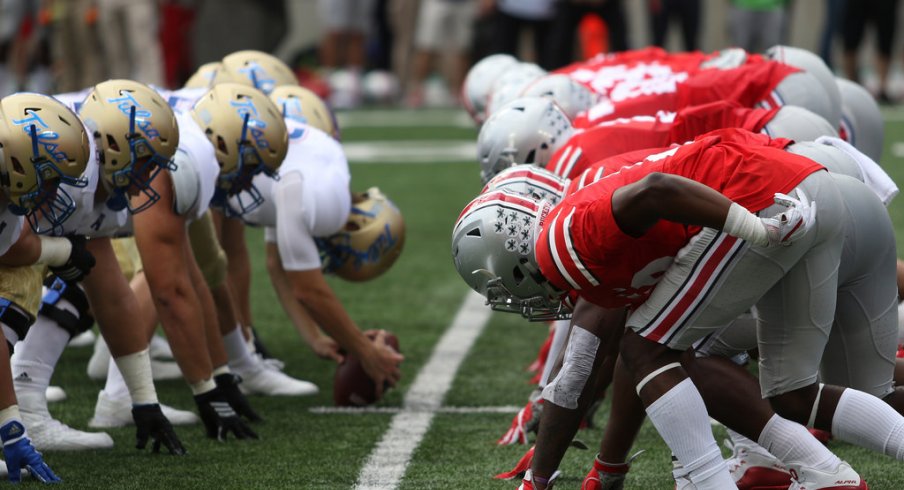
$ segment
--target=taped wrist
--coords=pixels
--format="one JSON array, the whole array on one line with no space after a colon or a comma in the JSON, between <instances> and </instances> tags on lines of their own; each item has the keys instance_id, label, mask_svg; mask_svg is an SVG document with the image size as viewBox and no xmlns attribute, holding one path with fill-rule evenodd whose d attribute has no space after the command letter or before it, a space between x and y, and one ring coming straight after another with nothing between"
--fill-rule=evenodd
<instances>
[{"instance_id":1,"label":"taped wrist","mask_svg":"<svg viewBox=\"0 0 904 490\"><path fill-rule=\"evenodd\" d=\"M69 259L72 249L72 243L68 239L60 237L54 237L40 236L41 250L37 263L55 267L64 265Z\"/></svg>"},{"instance_id":2,"label":"taped wrist","mask_svg":"<svg viewBox=\"0 0 904 490\"><path fill-rule=\"evenodd\" d=\"M80 286L68 284L62 279L52 275L45 278L44 285L46 289L43 296L39 314L44 316L57 323L57 325L69 333L71 338L91 328L95 320L89 312L89 305L86 295ZM74 314L71 310L75 310Z\"/></svg>"},{"instance_id":3,"label":"taped wrist","mask_svg":"<svg viewBox=\"0 0 904 490\"><path fill-rule=\"evenodd\" d=\"M153 381L149 352L147 348L141 351L116 358L114 360L122 375L131 397L133 405L145 405L158 403L158 399Z\"/></svg>"},{"instance_id":4,"label":"taped wrist","mask_svg":"<svg viewBox=\"0 0 904 490\"><path fill-rule=\"evenodd\" d=\"M190 386L192 393L196 396L208 393L216 388L216 384L212 378L208 378L203 380L196 383L191 383Z\"/></svg>"},{"instance_id":5,"label":"taped wrist","mask_svg":"<svg viewBox=\"0 0 904 490\"><path fill-rule=\"evenodd\" d=\"M769 243L766 229L760 218L750 212L740 205L733 202L730 207L723 227L723 231L731 235L760 246L767 246Z\"/></svg>"},{"instance_id":6,"label":"taped wrist","mask_svg":"<svg viewBox=\"0 0 904 490\"><path fill-rule=\"evenodd\" d=\"M16 443L26 436L25 428L21 421L21 416L19 412L18 406L14 404L0 411L0 440L2 440L4 446Z\"/></svg>"}]
</instances>

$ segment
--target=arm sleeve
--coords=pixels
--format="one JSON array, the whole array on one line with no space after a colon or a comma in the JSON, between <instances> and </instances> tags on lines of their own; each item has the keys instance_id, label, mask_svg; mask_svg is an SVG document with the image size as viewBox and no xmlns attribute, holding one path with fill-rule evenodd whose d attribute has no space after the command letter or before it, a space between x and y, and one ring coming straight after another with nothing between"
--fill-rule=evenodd
<instances>
[{"instance_id":1,"label":"arm sleeve","mask_svg":"<svg viewBox=\"0 0 904 490\"><path fill-rule=\"evenodd\" d=\"M283 176L277 184L274 194L276 209L276 240L284 270L299 271L318 269L321 267L320 255L303 212L304 200L304 183L302 174L298 172L291 172Z\"/></svg>"}]
</instances>

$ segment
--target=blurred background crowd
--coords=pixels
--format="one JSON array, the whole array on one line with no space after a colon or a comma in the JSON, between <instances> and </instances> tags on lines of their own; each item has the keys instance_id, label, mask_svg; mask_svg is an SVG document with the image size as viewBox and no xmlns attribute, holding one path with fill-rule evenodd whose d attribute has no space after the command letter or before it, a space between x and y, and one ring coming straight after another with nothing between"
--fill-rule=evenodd
<instances>
[{"instance_id":1,"label":"blurred background crowd","mask_svg":"<svg viewBox=\"0 0 904 490\"><path fill-rule=\"evenodd\" d=\"M412 107L457 105L462 79L473 62L491 53L510 53L550 71L595 54L656 45L672 50L715 50L735 45L756 52L781 42L818 52L839 75L865 84L881 103L892 104L904 95L904 77L896 60L904 59L896 30L901 13L895 0L189 0L0 0L0 96L22 90L46 93L77 91L109 78L129 78L169 88L179 87L200 65L242 48L271 52L297 69L301 82L326 97L339 109L374 103Z\"/></svg>"}]
</instances>

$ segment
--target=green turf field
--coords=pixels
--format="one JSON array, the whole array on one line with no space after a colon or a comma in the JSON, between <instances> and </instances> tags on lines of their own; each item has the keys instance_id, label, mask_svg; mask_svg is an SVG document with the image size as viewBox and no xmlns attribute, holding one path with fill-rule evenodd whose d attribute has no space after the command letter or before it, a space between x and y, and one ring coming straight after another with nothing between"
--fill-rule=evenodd
<instances>
[{"instance_id":1,"label":"green turf field","mask_svg":"<svg viewBox=\"0 0 904 490\"><path fill-rule=\"evenodd\" d=\"M390 465L364 465L396 416L390 408L408 407L403 420L429 420L431 424L404 467L398 489L464 488L471 489L516 489L518 483L493 480L491 475L509 469L526 450L525 446L498 447L493 443L508 428L512 407L521 407L531 389L526 369L547 332L544 324L529 324L516 317L496 313L468 352L442 401L443 410L419 406L415 397L404 398L466 297L467 289L451 265L449 248L452 225L463 205L479 191L478 167L473 159L454 162L411 161L410 152L403 164L352 162L352 185L358 191L377 184L399 205L409 226L405 250L397 265L383 277L368 284L333 283L349 311L362 328L385 328L397 333L405 357L403 383L380 403L381 413L323 413L331 404L331 383L334 366L313 356L283 316L264 270L262 233L252 230L248 236L254 259L253 307L257 326L267 344L287 365L288 374L315 382L321 389L319 396L304 398L252 398L252 403L267 422L253 426L261 436L261 441L216 443L203 437L201 426L177 428L190 454L180 458L135 451L133 427L109 431L117 444L111 451L45 454L46 460L70 488L148 489L167 488L283 488L332 489L351 488L359 481L386 481L381 474L390 470ZM431 111L405 114L343 114L345 144L392 140L412 146L411 140L429 141L421 151L428 155L432 146L451 139L473 144L477 131L463 126L460 112ZM70 399L50 406L52 414L76 428L85 429L101 384L87 379L84 370L92 349L68 349L52 382L66 389ZM648 450L632 467L626 489L671 489L669 451L648 423L634 447ZM904 466L886 457L834 441L830 447L859 470L874 490L904 489ZM577 488L592 463L601 430L587 430L578 434L592 449L570 450L562 464L563 477L557 488ZM904 111L887 112L886 152L882 164L899 183L904 183ZM195 408L188 388L181 381L158 382L160 400L180 408ZM900 243L904 243L904 198L897 198L891 209ZM606 407L597 416L597 426L605 422ZM716 428L717 441L724 439L724 430ZM452 410L447 407L469 407L474 410ZM382 162L393 161L384 151Z\"/></svg>"}]
</instances>

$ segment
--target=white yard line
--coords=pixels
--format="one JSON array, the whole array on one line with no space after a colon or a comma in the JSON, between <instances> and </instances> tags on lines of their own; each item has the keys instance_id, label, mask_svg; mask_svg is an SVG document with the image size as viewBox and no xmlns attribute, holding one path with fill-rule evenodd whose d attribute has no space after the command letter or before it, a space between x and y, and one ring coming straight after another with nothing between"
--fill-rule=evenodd
<instances>
[{"instance_id":1,"label":"white yard line","mask_svg":"<svg viewBox=\"0 0 904 490\"><path fill-rule=\"evenodd\" d=\"M477 157L476 141L448 140L406 140L404 141L382 141L348 142L341 144L349 162L354 163L427 163L465 161L472 162L476 165Z\"/></svg>"},{"instance_id":2,"label":"white yard line","mask_svg":"<svg viewBox=\"0 0 904 490\"><path fill-rule=\"evenodd\" d=\"M413 454L429 428L434 416L441 408L443 400L453 381L461 363L484 328L492 312L485 304L485 298L474 292L469 292L449 327L436 346L430 358L423 367L405 395L402 410L393 417L389 428L368 458L360 472L355 488L373 490L395 489L403 477Z\"/></svg>"}]
</instances>

